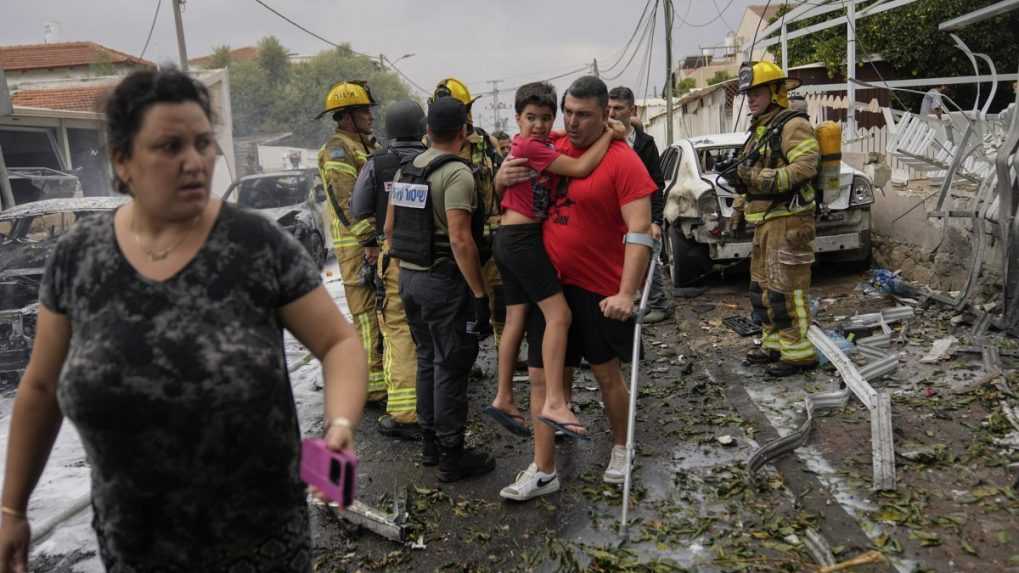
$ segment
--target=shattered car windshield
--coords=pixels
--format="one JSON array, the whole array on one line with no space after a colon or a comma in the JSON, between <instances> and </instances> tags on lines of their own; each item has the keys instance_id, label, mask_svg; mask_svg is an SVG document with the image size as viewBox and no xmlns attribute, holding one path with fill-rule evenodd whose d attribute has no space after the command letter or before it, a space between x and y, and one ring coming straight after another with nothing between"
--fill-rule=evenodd
<instances>
[{"instance_id":1,"label":"shattered car windshield","mask_svg":"<svg viewBox=\"0 0 1019 573\"><path fill-rule=\"evenodd\" d=\"M72 227L75 222L81 218L95 213L95 211L80 211L76 212L55 212L23 217L18 219L0 221L0 232L3 236L2 240L6 242L17 240L25 242L39 242L57 238Z\"/></svg>"},{"instance_id":2,"label":"shattered car windshield","mask_svg":"<svg viewBox=\"0 0 1019 573\"><path fill-rule=\"evenodd\" d=\"M279 176L258 177L243 181L239 185L238 204L243 207L258 209L269 209L293 205L305 201L308 193L308 185L307 178L302 175L283 175Z\"/></svg>"},{"instance_id":3,"label":"shattered car windshield","mask_svg":"<svg viewBox=\"0 0 1019 573\"><path fill-rule=\"evenodd\" d=\"M716 165L720 162L727 161L738 154L740 148L733 146L719 147L700 149L698 151L698 155L702 172L709 173L716 172Z\"/></svg>"}]
</instances>

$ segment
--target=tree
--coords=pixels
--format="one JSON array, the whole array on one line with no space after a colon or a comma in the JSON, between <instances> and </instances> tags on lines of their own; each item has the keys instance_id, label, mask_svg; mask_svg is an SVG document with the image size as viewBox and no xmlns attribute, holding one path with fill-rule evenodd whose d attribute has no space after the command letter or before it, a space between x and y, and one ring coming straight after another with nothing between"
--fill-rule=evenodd
<instances>
[{"instance_id":1,"label":"tree","mask_svg":"<svg viewBox=\"0 0 1019 573\"><path fill-rule=\"evenodd\" d=\"M720 70L715 73L707 82L708 85L714 85L734 78L735 76L723 70Z\"/></svg>"},{"instance_id":2,"label":"tree","mask_svg":"<svg viewBox=\"0 0 1019 573\"><path fill-rule=\"evenodd\" d=\"M680 81L677 86L676 90L674 90L674 96L682 96L694 89L696 86L696 80L693 78L687 78Z\"/></svg>"},{"instance_id":3,"label":"tree","mask_svg":"<svg viewBox=\"0 0 1019 573\"><path fill-rule=\"evenodd\" d=\"M209 58L207 65L207 69L218 69L227 68L232 64L231 49L228 45L221 45L214 48L213 52Z\"/></svg>"},{"instance_id":4,"label":"tree","mask_svg":"<svg viewBox=\"0 0 1019 573\"><path fill-rule=\"evenodd\" d=\"M856 24L858 59L879 54L894 71L898 78L927 78L969 75L975 73L968 59L955 45L951 37L937 28L941 22L992 4L997 0L924 0L859 20ZM1019 27L1019 11L1009 13L963 29L958 34L974 52L985 53L993 60L999 71L1015 69L1018 44L1014 33ZM837 26L789 41L789 65L794 66L817 62L824 63L830 77L844 76L846 61L846 26ZM959 86L950 88L950 96L964 108L972 106L975 90L974 86ZM837 17L845 12L835 12L792 24L789 29L794 30ZM898 95L912 108L920 96ZM1007 90L999 90L999 106L1005 103ZM782 51L777 44L769 50L779 58ZM791 9L784 7L772 21L781 17L783 11ZM986 66L982 66L982 73L986 73Z\"/></svg>"},{"instance_id":5,"label":"tree","mask_svg":"<svg viewBox=\"0 0 1019 573\"><path fill-rule=\"evenodd\" d=\"M270 84L275 87L286 83L289 73L289 53L276 37L270 35L260 40L257 45L257 56L256 61L265 74Z\"/></svg>"},{"instance_id":6,"label":"tree","mask_svg":"<svg viewBox=\"0 0 1019 573\"><path fill-rule=\"evenodd\" d=\"M347 80L367 80L373 96L380 105L374 108L379 115L387 102L410 97L408 89L393 72L382 70L374 59L354 54L348 45L321 52L304 63L286 63L286 70L282 73L263 61L261 51L266 39L259 43L260 54L257 62L237 62L230 67L231 103L234 120L234 133L237 137L285 132L292 132L291 144L308 148L318 148L335 129L335 123L327 116L317 120L315 116L321 112L326 92L337 82ZM273 73L285 79L274 85L270 78Z\"/></svg>"}]
</instances>

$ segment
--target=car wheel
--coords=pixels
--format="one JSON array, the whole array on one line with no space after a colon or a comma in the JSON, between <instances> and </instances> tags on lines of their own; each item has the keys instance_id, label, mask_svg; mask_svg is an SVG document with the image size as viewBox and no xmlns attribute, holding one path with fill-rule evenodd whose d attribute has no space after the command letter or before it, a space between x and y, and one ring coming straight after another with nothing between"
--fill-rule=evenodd
<instances>
[{"instance_id":1,"label":"car wheel","mask_svg":"<svg viewBox=\"0 0 1019 573\"><path fill-rule=\"evenodd\" d=\"M708 246L694 241L685 237L678 225L670 225L669 230L672 264L672 276L675 295L685 297L698 296L704 292L704 276L712 270L713 264L708 253Z\"/></svg>"}]
</instances>

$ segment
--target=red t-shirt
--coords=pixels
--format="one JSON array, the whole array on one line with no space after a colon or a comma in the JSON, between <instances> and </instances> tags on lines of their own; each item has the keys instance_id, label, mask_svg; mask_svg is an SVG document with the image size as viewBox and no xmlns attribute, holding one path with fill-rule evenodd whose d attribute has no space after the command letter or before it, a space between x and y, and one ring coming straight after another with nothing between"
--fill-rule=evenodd
<instances>
[{"instance_id":1,"label":"red t-shirt","mask_svg":"<svg viewBox=\"0 0 1019 573\"><path fill-rule=\"evenodd\" d=\"M532 185L537 184L544 186L550 191L555 189L559 177L544 171L561 154L556 149L554 143L562 136L556 136L551 139L525 138L518 135L514 136L511 148L511 155L515 158L523 158L528 160L528 167L537 173L536 177L532 180L522 182L509 187L504 190L501 205L504 210L511 209L533 219L537 218L534 212L533 203Z\"/></svg>"},{"instance_id":2,"label":"red t-shirt","mask_svg":"<svg viewBox=\"0 0 1019 573\"><path fill-rule=\"evenodd\" d=\"M616 140L611 145L603 160L587 178L570 180L565 197L556 197L543 228L543 235L545 248L564 285L573 285L607 297L617 293L621 282L625 255L624 236L628 230L621 213L622 205L652 195L657 188L639 157L625 141ZM579 157L585 150L574 147L566 136L556 142L556 148L568 157Z\"/></svg>"}]
</instances>

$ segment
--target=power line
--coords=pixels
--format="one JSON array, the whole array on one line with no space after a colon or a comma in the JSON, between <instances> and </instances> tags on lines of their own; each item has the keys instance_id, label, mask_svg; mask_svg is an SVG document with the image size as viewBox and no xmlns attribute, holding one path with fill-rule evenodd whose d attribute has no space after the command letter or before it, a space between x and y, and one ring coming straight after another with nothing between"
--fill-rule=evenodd
<instances>
[{"instance_id":1,"label":"power line","mask_svg":"<svg viewBox=\"0 0 1019 573\"><path fill-rule=\"evenodd\" d=\"M311 36L327 44L336 48L343 48L347 49L353 54L372 59L375 57L351 49L347 46L342 46L312 31L293 20L267 4L262 0L255 0L255 2L282 19ZM427 96L430 92L422 88L401 71L391 60L383 55L383 60L389 64L398 75Z\"/></svg>"},{"instance_id":2,"label":"power line","mask_svg":"<svg viewBox=\"0 0 1019 573\"><path fill-rule=\"evenodd\" d=\"M749 50L749 60L752 65L753 54L754 48L756 44L757 38L772 0L768 0L763 11L755 31ZM742 113L742 109L747 98L747 94L744 94L740 101L740 105L734 118L733 123L733 130L735 131L740 117ZM788 0L786 0L784 7L786 8L782 16L782 22L784 25L785 15L788 10Z\"/></svg>"},{"instance_id":3,"label":"power line","mask_svg":"<svg viewBox=\"0 0 1019 573\"><path fill-rule=\"evenodd\" d=\"M681 23L694 28L702 28L713 24L724 17L724 13L731 7L735 0L729 0L729 1L725 8L721 10L719 10L717 15L709 21L702 23L696 23L698 24L691 23L678 15L678 13L674 14L674 18L679 20ZM717 9L717 3L716 6L716 11Z\"/></svg>"},{"instance_id":4,"label":"power line","mask_svg":"<svg viewBox=\"0 0 1019 573\"><path fill-rule=\"evenodd\" d=\"M657 18L652 17L649 41L647 43L647 55L646 70L643 93L645 101L648 99L648 87L650 83L650 78L653 58L654 36L657 24ZM657 9L659 5L659 0L655 0L652 16L657 14Z\"/></svg>"},{"instance_id":5,"label":"power line","mask_svg":"<svg viewBox=\"0 0 1019 573\"><path fill-rule=\"evenodd\" d=\"M143 49L139 55L139 59L143 59L151 40L161 6L162 0L157 0L157 4Z\"/></svg>"},{"instance_id":6,"label":"power line","mask_svg":"<svg viewBox=\"0 0 1019 573\"><path fill-rule=\"evenodd\" d=\"M648 8L651 4L651 0L646 0L641 15L630 36L616 61L611 65L604 69L604 72L608 72L618 66L625 56L626 53L641 27L647 13Z\"/></svg>"},{"instance_id":7,"label":"power line","mask_svg":"<svg viewBox=\"0 0 1019 573\"><path fill-rule=\"evenodd\" d=\"M892 95L905 112L908 108L898 96L895 90L890 89L887 82L874 62L870 59L869 63L882 83L884 83L886 88ZM853 22L847 17L846 19L847 25L853 29L854 35L856 42L862 45L860 41L860 37ZM856 102L849 102L850 106ZM842 5L845 5L844 0ZM867 49L863 46L865 51Z\"/></svg>"},{"instance_id":8,"label":"power line","mask_svg":"<svg viewBox=\"0 0 1019 573\"><path fill-rule=\"evenodd\" d=\"M623 68L619 70L616 74L604 77L604 80L609 81L613 81L621 77L629 68L637 55L645 44L655 22L654 10L645 24L644 29L638 42L634 47L634 49L629 59ZM658 0L655 0L655 5L657 8Z\"/></svg>"}]
</instances>

